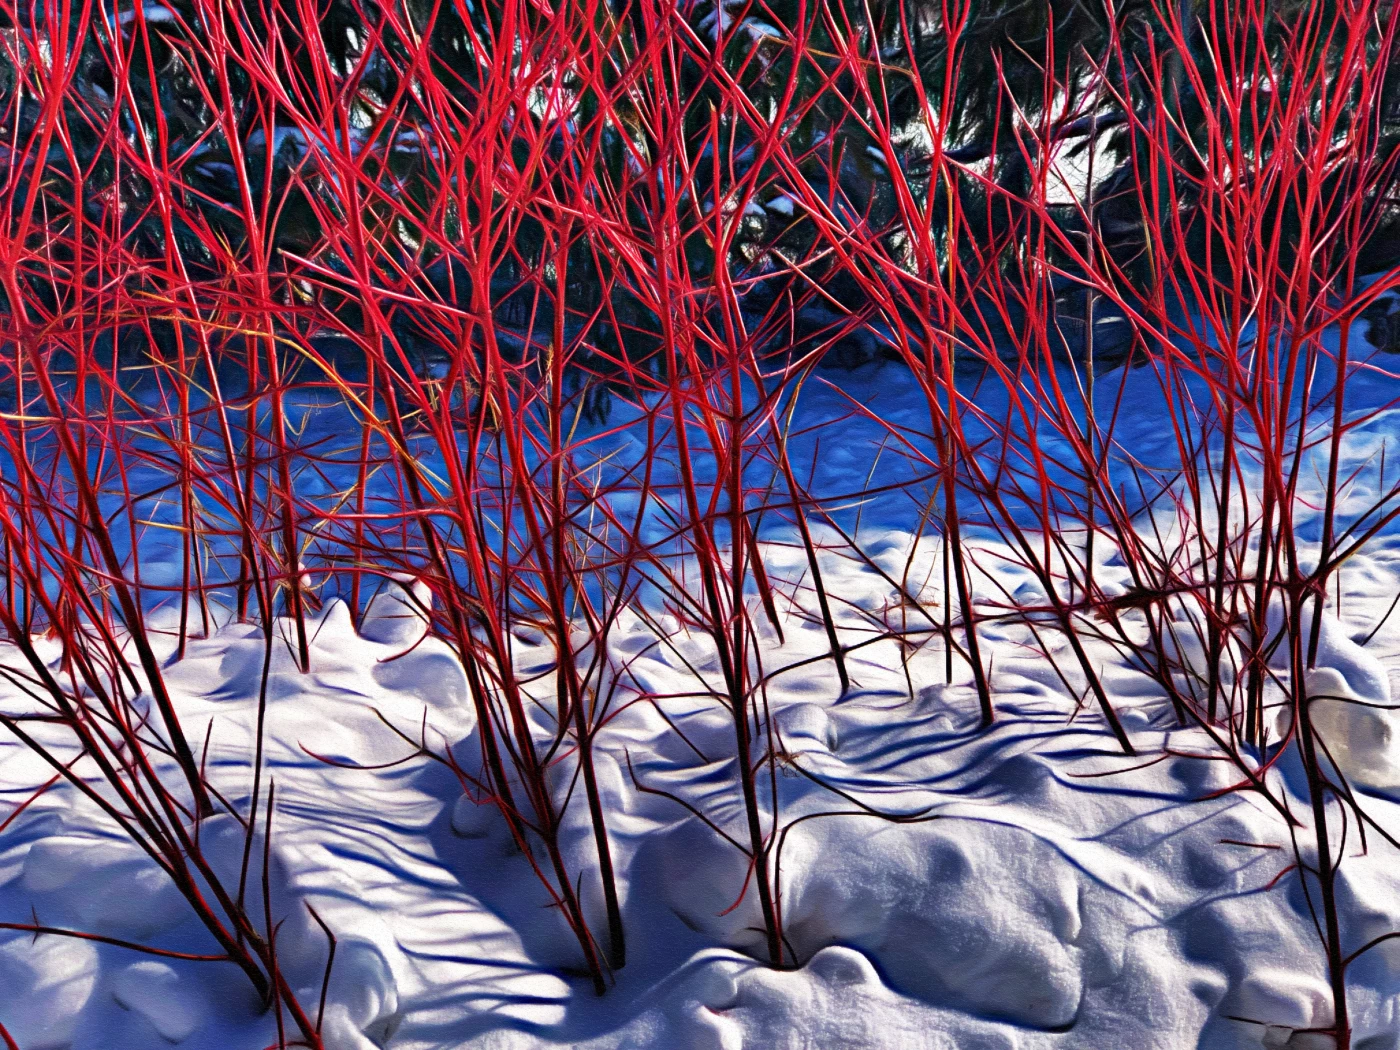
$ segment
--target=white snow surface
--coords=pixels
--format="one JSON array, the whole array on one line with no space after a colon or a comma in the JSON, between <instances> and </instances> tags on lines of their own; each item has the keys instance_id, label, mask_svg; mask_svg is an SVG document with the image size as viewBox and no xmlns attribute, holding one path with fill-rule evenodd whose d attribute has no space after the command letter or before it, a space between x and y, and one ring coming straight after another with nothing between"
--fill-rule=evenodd
<instances>
[{"instance_id":1,"label":"white snow surface","mask_svg":"<svg viewBox=\"0 0 1400 1050\"><path fill-rule=\"evenodd\" d=\"M839 699L833 674L799 662L825 652L825 634L794 604L763 656L773 674L767 694L788 760L882 812L928 818L896 824L860 812L788 766L777 780L784 926L801 968L780 972L764 967L753 893L734 909L747 861L672 801L636 791L624 769L629 753L642 784L678 793L737 825L732 731L715 701L696 697L691 668L706 673L708 644L679 630L660 641L635 619L620 623L611 653L636 697L599 737L598 762L630 935L628 964L601 1000L581 977L578 949L492 807L474 802L442 766L421 761L370 771L413 750L383 728L376 710L412 736L450 742L465 768L478 752L464 674L444 644L406 629L403 602L382 642L374 619L358 632L345 605L333 600L313 625L312 670L300 674L286 643L276 644L269 676L267 773L278 784L271 880L283 967L315 1004L326 944L302 903L311 902L340 940L324 1023L328 1048L548 1047L763 1048L1315 1047L1330 1010L1324 968L1279 815L1248 792L1208 797L1235 781L1199 730L1180 728L1144 674L1107 664L1105 676L1138 748L1156 764L1125 758L1096 714L1077 708L1083 681L1031 651L1028 627L988 625L999 719L983 732L964 668L947 685L937 645L908 654L907 676L894 641L876 641L851 655L852 690ZM230 965L150 958L104 944L0 934L0 1017L24 1050L133 1050L162 1045L259 1050L276 1031ZM0 916L128 938L186 951L212 950L170 883L61 786L23 811L0 841ZM256 625L228 624L167 669L192 739L212 721L210 768L226 793L245 792L264 642ZM1350 572L1365 585L1324 631L1316 683L1379 701L1400 653L1400 625L1388 622L1364 650L1346 636L1369 629L1400 581L1400 550L1368 556ZM1345 922L1358 940L1400 926L1400 870L1389 847L1373 838L1364 857L1353 844L1341 869ZM1364 708L1380 732L1341 719L1323 726L1381 823L1400 820L1400 780L1389 774L1389 712ZM1353 969L1351 1003L1365 1050L1393 1045L1400 950L1381 947ZM890 610L889 585L869 569L833 556L824 568L852 638ZM21 800L48 776L31 755L8 741L0 749L5 799ZM226 816L206 823L201 837L217 868L236 872L242 833ZM577 871L595 870L586 811L569 807L563 839ZM887 549L941 580L937 542L889 534ZM522 666L549 662L539 637L517 639ZM775 573L801 552L769 547Z\"/></svg>"},{"instance_id":2,"label":"white snow surface","mask_svg":"<svg viewBox=\"0 0 1400 1050\"><path fill-rule=\"evenodd\" d=\"M468 796L446 766L421 758L385 721L478 772L482 758L466 676L454 653L421 623L432 595L409 579L387 580L358 624L335 598L311 622L311 670L299 672L281 622L268 673L264 774L277 785L269 884L282 969L314 1010L326 963L326 939L305 905L312 905L339 939L323 1023L327 1050L528 1050L550 1047L632 1050L1229 1050L1262 1047L1322 1050L1331 1008L1324 961L1282 816L1239 782L1200 729L1179 726L1160 687L1104 644L1089 651L1140 755L1126 758L1090 702L1084 677L1049 630L1050 661L1025 625L989 620L982 629L998 708L995 724L982 730L967 665L957 661L949 683L940 641L901 645L883 632L917 617L883 577L857 560L823 553L822 570L849 653L851 690L839 696L800 547L768 535L761 547L777 592L784 640L762 624L765 695L785 756L760 803L783 830L778 858L783 925L797 968L764 966L760 916L743 855L660 790L683 797L741 838L733 722L704 688L719 677L712 644L658 611L650 623L627 611L609 636L609 664L622 679L617 713L597 736L595 756L628 933L628 961L600 999L583 975L578 946L494 807ZM276 1043L276 1024L232 965L145 956L111 944L0 931L0 1019L23 1050L258 1050ZM85 930L196 954L218 950L168 880L68 785L57 784L15 815L0 837L0 920ZM1378 823L1400 829L1400 753L1390 693L1400 661L1400 614L1370 633L1400 590L1400 543L1384 536L1345 566L1342 607L1325 612L1310 690L1374 706L1320 700L1319 732ZM209 740L209 779L237 806L247 805L264 647L259 625L228 622L167 666L166 676L190 740ZM1381 837L1348 838L1338 886L1349 948L1400 927L1400 857ZM1348 973L1357 1050L1400 1049L1400 940L1370 950ZM889 573L909 572L913 597L942 613L941 542L872 512L859 533L862 548ZM992 538L977 536L972 586L983 603L1035 602L1036 584ZM563 817L562 843L594 929L604 929L588 813L577 790ZM0 823L53 775L29 750L0 738ZM553 733L552 645L523 631L514 637L516 665L532 674L537 730ZM216 867L236 880L243 837L230 817L206 821L200 838ZM865 478L856 422L846 444L823 447L820 468L837 490ZM1299 764L1285 755L1274 779L1306 832L1307 796ZM1348 462L1364 462L1396 426L1387 412L1349 436ZM827 405L874 398L879 377L855 381ZM1106 556L1098 568L1106 592L1126 585L1125 570ZM1145 406L1138 456L1165 437ZM886 420L918 416L916 402L882 405ZM1173 658L1202 661L1184 631ZM562 795L574 772L566 753L556 768ZM0 703L24 703L14 686L0 685ZM258 880L249 889L254 915L263 908Z\"/></svg>"}]
</instances>

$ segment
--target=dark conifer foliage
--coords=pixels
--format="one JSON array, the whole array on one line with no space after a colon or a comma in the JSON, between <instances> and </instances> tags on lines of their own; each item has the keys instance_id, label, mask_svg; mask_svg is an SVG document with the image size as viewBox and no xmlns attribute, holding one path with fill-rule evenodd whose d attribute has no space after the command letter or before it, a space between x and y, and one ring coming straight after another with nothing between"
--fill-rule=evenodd
<instances>
[{"instance_id":1,"label":"dark conifer foliage","mask_svg":"<svg viewBox=\"0 0 1400 1050\"><path fill-rule=\"evenodd\" d=\"M1030 192L1042 152L1081 166L1092 156L1092 180L1063 201L1058 221L1081 230L1089 216L1131 274L1149 223L1198 241L1209 235L1192 217L1191 158L1201 150L1202 107L1218 107L1217 85L1182 70L1204 70L1225 0L929 2L632 1L581 5L568 30L586 36L573 64L550 75L573 108L544 164L597 164L634 214L654 209L671 193L697 214L743 197L745 214L727 248L746 276L745 306L759 314L785 293L805 299L798 326L775 340L825 340L868 305L833 265L823 303L770 273L822 236L782 192L791 175L759 142L759 121L782 108L786 153L847 229L893 230L892 165L923 198L935 238L944 236L948 193L956 193L978 240L1013 251L1032 231L1015 201ZM345 269L325 226L344 222L345 197L328 184L341 160L354 157L366 190L361 203L403 265L449 300L470 302L470 281L449 254L401 235L374 194L413 210L440 208L442 179L470 181L473 172L442 169L443 138L460 137L497 83L492 72L548 50L551 8L413 1L391 9L358 0L228 3L205 0L119 0L112 6L27 0L0 9L0 123L7 177L3 205L36 238L61 213L82 233L59 250L71 252L84 237L118 238L156 283L171 259L191 281L219 281L244 256L261 258L275 275L288 259L316 259L330 274ZM608 264L582 237L571 246L566 300L571 330L583 325L600 353L646 357L661 336L656 319L603 271ZM1304 46L1321 69L1340 62L1343 42L1326 30L1327 6L1289 0L1268 6L1254 45L1272 53ZM530 312L524 276L541 265L543 241L538 224L525 215L511 230L488 294L506 325ZM644 55L658 47L670 49L667 86L684 125L683 160L667 175L651 118L632 105L634 78L657 74ZM1168 223L1132 190L1145 179L1134 167L1148 119L1172 122L1178 223ZM1267 126L1274 88L1261 82L1235 125L1245 150L1289 148L1250 129ZM1387 197L1377 194L1388 214L1362 248L1365 269L1382 268L1396 257ZM1391 148L1400 141L1400 98L1392 88L1375 133ZM713 246L696 236L685 247L694 277L714 272ZM54 62L69 88L56 98L36 89L35 70ZM843 338L833 361L868 359L871 339ZM469 207L444 218L448 235L486 221ZM862 111L877 100L893 137L880 142ZM40 134L48 105L62 106L64 135ZM429 103L414 85L418 70L430 71L441 95ZM394 318L406 343L421 342L420 318ZM41 302L54 283L38 269L27 274ZM1060 299L1068 315L1083 311L1068 282ZM743 115L725 101L733 86L750 101ZM1325 175L1332 185L1358 176L1342 167ZM871 55L858 79L847 54ZM942 141L932 142L927 114L938 114ZM1149 119L1157 88L1167 105ZM1172 57L1184 46L1198 61Z\"/></svg>"}]
</instances>

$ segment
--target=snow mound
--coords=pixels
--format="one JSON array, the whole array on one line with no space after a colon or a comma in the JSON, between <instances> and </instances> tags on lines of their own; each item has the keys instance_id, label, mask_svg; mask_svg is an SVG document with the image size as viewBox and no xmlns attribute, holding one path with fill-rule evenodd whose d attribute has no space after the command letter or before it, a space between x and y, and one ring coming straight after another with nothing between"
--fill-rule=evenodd
<instances>
[{"instance_id":1,"label":"snow mound","mask_svg":"<svg viewBox=\"0 0 1400 1050\"><path fill-rule=\"evenodd\" d=\"M360 634L366 639L382 644L406 648L420 641L427 632L427 613L432 609L432 593L426 582L404 574L395 574L392 581L385 584L370 601L361 619Z\"/></svg>"},{"instance_id":2,"label":"snow mound","mask_svg":"<svg viewBox=\"0 0 1400 1050\"><path fill-rule=\"evenodd\" d=\"M1316 618L1317 644L1315 659L1307 670L1305 682L1311 722L1336 766L1352 784L1375 789L1400 789L1400 711L1393 710L1389 674L1376 655L1352 639L1343 623L1326 611L1316 616L1310 602L1301 619L1301 640L1306 660ZM1289 661L1281 603L1270 609L1269 627L1272 638L1279 641L1272 658L1276 668L1287 669ZM1280 712L1278 730L1286 730L1292 712Z\"/></svg>"},{"instance_id":3,"label":"snow mound","mask_svg":"<svg viewBox=\"0 0 1400 1050\"><path fill-rule=\"evenodd\" d=\"M822 959L823 950L849 944L879 959L893 988L922 999L945 1003L1031 1028L1052 1029L1070 1024L1079 1009L1081 987L1080 954L1074 943L1081 929L1078 879L1072 867L1054 848L1025 831L994 823L972 826L958 818L913 825L887 825L876 818L847 817L805 824L789 837L783 863L792 873L784 891L789 941L818 968L851 969L850 958Z\"/></svg>"},{"instance_id":4,"label":"snow mound","mask_svg":"<svg viewBox=\"0 0 1400 1050\"><path fill-rule=\"evenodd\" d=\"M165 1041L175 1044L185 1041L201 1024L205 1011L202 999L203 989L191 989L170 965L157 961L143 961L126 966L114 978L112 984L112 998L124 1009L132 1011L144 1017Z\"/></svg>"},{"instance_id":5,"label":"snow mound","mask_svg":"<svg viewBox=\"0 0 1400 1050\"><path fill-rule=\"evenodd\" d=\"M0 1006L0 1017L17 1043L25 1050L59 1050L71 1044L81 1014L92 995L98 979L99 961L97 948L88 942L53 936L32 940L29 935L8 935L0 944L0 985L5 991Z\"/></svg>"},{"instance_id":6,"label":"snow mound","mask_svg":"<svg viewBox=\"0 0 1400 1050\"><path fill-rule=\"evenodd\" d=\"M112 936L136 939L150 938L185 921L189 908L169 877L143 852L127 839L71 828L32 843L25 857L20 883L36 909L49 925L65 925L82 930L100 930ZM89 886L122 886L122 893L91 892Z\"/></svg>"}]
</instances>

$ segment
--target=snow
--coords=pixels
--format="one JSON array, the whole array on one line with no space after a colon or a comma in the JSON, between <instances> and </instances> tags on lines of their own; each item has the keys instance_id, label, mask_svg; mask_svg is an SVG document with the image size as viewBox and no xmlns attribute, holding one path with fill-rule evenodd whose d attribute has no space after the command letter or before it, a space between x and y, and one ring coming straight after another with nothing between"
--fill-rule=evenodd
<instances>
[{"instance_id":1,"label":"snow","mask_svg":"<svg viewBox=\"0 0 1400 1050\"><path fill-rule=\"evenodd\" d=\"M112 996L117 1005L146 1019L163 1040L175 1044L183 1042L199 1027L203 1019L202 1003L182 982L180 974L168 964L156 961L142 961L123 967L112 980Z\"/></svg>"},{"instance_id":2,"label":"snow","mask_svg":"<svg viewBox=\"0 0 1400 1050\"><path fill-rule=\"evenodd\" d=\"M1331 758L1344 773L1351 784L1364 788L1400 790L1400 748L1391 746L1400 728L1400 712L1393 709L1389 673L1377 655L1353 641L1342 622L1325 612L1318 618L1318 644L1316 662L1306 675L1306 688L1311 699L1313 723L1328 747ZM1282 634L1284 627L1281 609L1274 609L1269 628ZM1308 615L1303 620L1303 639L1311 638L1314 616ZM1281 716L1279 732L1286 728L1286 720Z\"/></svg>"},{"instance_id":3,"label":"snow","mask_svg":"<svg viewBox=\"0 0 1400 1050\"><path fill-rule=\"evenodd\" d=\"M431 591L409 576L386 577L359 618L333 596L311 622L311 670L297 669L288 623L277 623L267 676L266 777L277 785L268 886L249 880L250 913L275 916L280 963L303 1003L316 1008L329 952L312 907L337 938L322 1029L331 1050L532 1050L542 1048L958 1050L1327 1048L1331 1009L1324 962L1283 816L1240 782L1200 728L1178 725L1160 688L1105 642L1087 643L1140 757L1124 756L1099 714L1082 703L1088 683L1051 630L1040 653L1025 621L986 622L998 720L983 730L966 663L947 681L942 643L923 632L904 646L884 634L884 624L922 624L912 602L942 614L943 547L897 495L869 501L857 537L868 558L907 592L860 560L825 551L820 564L849 653L851 689L840 694L811 604L806 553L777 528L759 543L777 594L783 639L764 625L761 652L781 763L759 787L764 818L782 828L775 860L791 969L767 968L756 894L744 893L748 859L674 799L682 798L742 842L735 739L731 715L706 692L719 680L713 643L683 626L652 587L611 631L606 662L624 694L598 740L596 760L629 940L627 964L602 999L593 997L576 943L496 809L414 747L453 757L470 777L480 772L481 747L467 679L450 646L425 632ZM141 1050L171 1044L198 1050L257 1050L276 1043L276 1022L229 964L144 956L119 946L12 930L0 936L0 1018L23 1050ZM20 812L0 835L0 921L90 931L196 955L216 950L160 869L63 783ZM1346 564L1342 601L1321 615L1317 664L1306 679L1322 740L1383 828L1398 826L1400 777L1390 679L1400 664L1400 616L1371 633L1400 587L1400 545L1385 535ZM262 627L223 618L165 672L190 739L209 742L210 779L238 806L247 806L265 648ZM876 369L804 394L804 413L834 419L880 394L881 425L859 414L845 420L839 447L794 435L794 458L812 458L814 492L856 489L885 426L917 428L919 400L890 396L890 372ZM1400 927L1400 871L1394 848L1377 835L1348 841L1338 887L1349 947ZM1360 957L1349 975L1358 1049L1400 1046L1400 941ZM983 607L1046 603L1042 587L994 534L974 534L972 586ZM604 929L591 824L578 790L563 813L561 842L591 924ZM512 637L517 667L529 676L535 732L553 735L553 647L524 626ZM16 742L0 739L0 800L17 807L53 774ZM1145 375L1117 373L1100 380L1106 402L1126 383L1143 410L1125 441L1145 461L1163 438ZM1200 613L1184 605L1166 637L1184 689L1207 672ZM216 871L237 885L243 829L226 815L202 822L200 840ZM1364 465L1394 431L1394 416L1380 414L1347 435L1346 463ZM1308 797L1296 762L1283 756L1269 784L1305 824ZM1098 568L1106 594L1128 589L1127 571L1104 549ZM575 757L564 753L550 772L561 798L569 791ZM0 702L25 703L12 682ZM1362 413L1392 394L1359 399ZM624 445L600 441L600 460ZM835 519L854 531L851 508Z\"/></svg>"},{"instance_id":4,"label":"snow","mask_svg":"<svg viewBox=\"0 0 1400 1050\"><path fill-rule=\"evenodd\" d=\"M753 894L733 911L746 860L672 802L633 791L619 759L631 752L639 780L733 814L733 735L713 703L691 697L657 701L698 751L662 732L653 706L635 703L610 725L600 760L633 955L602 1002L577 978L577 950L493 808L464 795L453 779L417 763L373 773L325 765L303 751L368 766L403 757L408 747L382 730L373 708L413 735L423 716L465 762L474 752L465 686L443 672L452 658L427 639L412 652L356 632L343 605L334 601L315 625L312 672L300 676L285 645L273 647L268 771L279 787L273 871L283 965L314 1003L325 960L325 938L302 905L311 902L340 939L324 1023L329 1047L798 1047L1305 1046L1329 1010L1324 973L1294 875L1265 890L1283 868L1288 831L1278 815L1246 794L1199 800L1232 779L1217 763L1185 756L1133 771L1093 716L1070 717L1077 701L1045 664L1005 638L996 663L999 721L980 732L968 683L942 684L942 651L932 647L911 657L912 700L892 642L857 651L852 692L838 702L832 682L779 674L769 690L782 744L794 762L905 824L857 812L798 773L778 778L780 816L789 827L780 855L786 933L802 968L771 972L750 957L762 953ZM212 964L143 960L115 947L18 934L0 948L7 986L30 990L0 1011L22 1047L127 1048L160 1039L189 1046L264 1047L274 1034L253 1003L204 1007ZM0 900L10 921L25 921L32 906L45 922L192 947L199 939L169 887L139 852L91 826L57 788L19 817ZM237 623L195 643L168 675L196 739L214 718L213 754L230 788L251 738L262 634ZM1371 699L1389 688L1385 663L1326 618L1314 680ZM1378 842L1368 857L1346 859L1353 913L1380 930L1400 919L1394 861ZM1132 731L1142 748L1206 753L1199 730L1176 728L1159 696L1116 694L1127 710L1146 709ZM683 692L667 646L639 647L638 628L616 640L651 695ZM765 657L776 667L822 650L821 632L792 615ZM1337 720L1338 760L1374 772L1389 753L1347 718ZM1388 970L1355 985L1353 1009L1384 1031L1396 990ZM214 818L201 833L217 869L236 868L242 833L229 818ZM570 807L563 842L580 867L593 863L584 810ZM879 576L850 564L830 585L845 596L888 589ZM683 635L668 642L703 668L706 643Z\"/></svg>"},{"instance_id":5,"label":"snow","mask_svg":"<svg viewBox=\"0 0 1400 1050\"><path fill-rule=\"evenodd\" d=\"M5 1012L0 1018L21 1047L42 1050L70 1045L81 1015L92 996L98 980L98 950L82 941L48 938L30 944L28 938L10 938L0 946L0 980L6 990Z\"/></svg>"},{"instance_id":6,"label":"snow","mask_svg":"<svg viewBox=\"0 0 1400 1050\"><path fill-rule=\"evenodd\" d=\"M370 601L361 621L360 634L370 641L407 648L416 644L427 632L426 611L431 608L432 597L429 588L420 581L398 574L400 578L378 591Z\"/></svg>"}]
</instances>

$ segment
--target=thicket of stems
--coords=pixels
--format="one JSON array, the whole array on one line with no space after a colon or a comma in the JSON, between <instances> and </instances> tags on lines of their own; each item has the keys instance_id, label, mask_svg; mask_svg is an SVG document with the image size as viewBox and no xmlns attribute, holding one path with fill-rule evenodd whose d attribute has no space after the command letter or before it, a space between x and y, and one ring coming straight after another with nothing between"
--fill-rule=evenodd
<instances>
[{"instance_id":1,"label":"thicket of stems","mask_svg":"<svg viewBox=\"0 0 1400 1050\"><path fill-rule=\"evenodd\" d=\"M248 858L272 822L273 788L262 788L263 683L249 803L235 807L203 773L167 686L147 614L177 602L176 657L228 607L311 669L310 618L331 595L359 613L386 573L408 573L432 589L431 628L461 658L471 693L481 767L462 776L501 816L576 940L582 965L600 995L627 958L625 913L598 764L629 688L608 647L623 619L707 640L719 671L695 679L733 721L736 828L684 804L746 858L769 964L800 964L784 937L777 853L784 835L762 648L795 602L822 625L834 695L849 691L851 636L822 565L836 551L894 580L863 553L841 509L884 489L879 477L826 492L794 453L795 404L816 372L855 344L895 361L926 401L927 425L915 433L860 405L851 414L885 425L897 480L941 535L942 586L903 627L911 648L932 636L968 674L984 726L998 717L994 668L978 622L1011 615L1061 639L1118 748L1136 753L1096 661L1104 643L1158 682L1181 723L1193 725L1292 821L1268 775L1285 748L1296 746L1306 772L1315 865L1297 857L1330 975L1338 1045L1350 1043L1345 971L1358 954L1340 920L1336 889L1342 811L1374 828L1314 729L1306 684L1342 568L1400 516L1400 482L1379 476L1369 505L1356 509L1345 435L1376 416L1351 409L1346 390L1375 365L1358 358L1353 325L1400 282L1400 269L1365 272L1362 261L1393 223L1396 7L1378 1L1091 6L1095 31L1068 52L1056 35L986 66L973 5L812 4L703 11L653 0L448 7L339 3L353 40L303 2L104 7L48 1L4 8L0 371L5 634L22 659L5 676L35 704L0 720L168 871L228 960L316 1046L320 1036L277 969L271 921L244 908ZM1118 435L1132 406L1095 383L1112 366L1151 375L1174 433L1168 462L1142 462ZM224 809L245 827L245 864L238 888L222 886L198 850L199 823ZM993 541L1037 581L1043 605L978 593ZM804 580L770 580L763 547L776 536L804 550ZM554 655L547 681L521 673L514 655L525 638L542 638ZM561 838L572 806L586 810L593 856L570 855ZM306 403L336 406L352 431L317 440ZM1121 559L1132 587L1110 595L1096 564ZM1205 672L1182 665L1181 631L1199 633ZM57 670L34 647L44 631L64 642ZM174 575L143 562L160 542L174 550ZM1106 315L1129 334L1115 346L1095 335ZM969 76L991 114L968 121Z\"/></svg>"}]
</instances>

